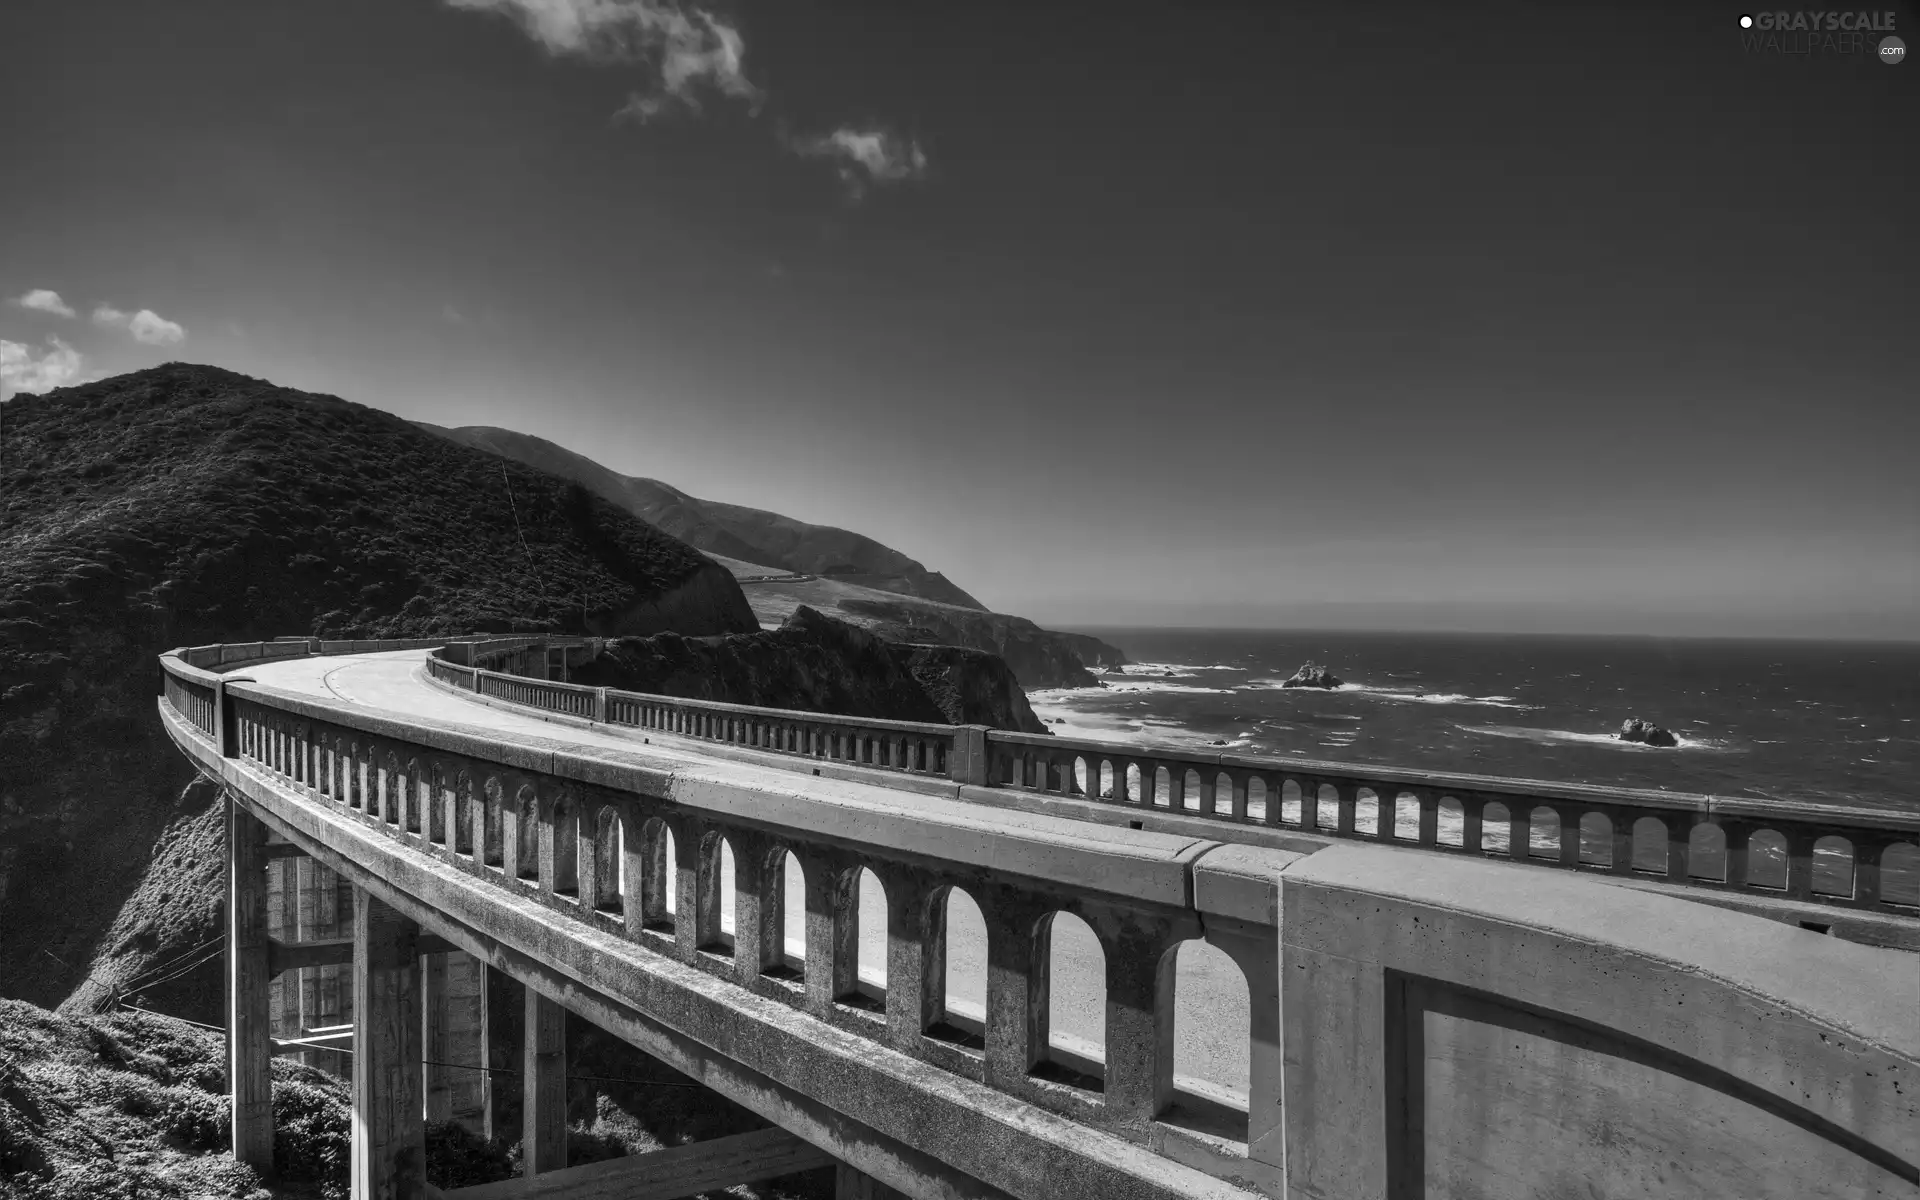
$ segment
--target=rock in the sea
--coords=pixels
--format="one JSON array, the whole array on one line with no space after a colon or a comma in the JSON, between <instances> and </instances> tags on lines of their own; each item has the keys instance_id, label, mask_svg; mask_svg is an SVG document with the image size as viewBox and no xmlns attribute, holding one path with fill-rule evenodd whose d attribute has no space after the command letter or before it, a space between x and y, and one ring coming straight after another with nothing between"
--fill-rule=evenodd
<instances>
[{"instance_id":1,"label":"rock in the sea","mask_svg":"<svg viewBox=\"0 0 1920 1200\"><path fill-rule=\"evenodd\" d=\"M1631 718L1624 721L1618 736L1619 740L1642 743L1652 746L1669 747L1677 746L1677 739L1671 731L1639 718Z\"/></svg>"},{"instance_id":2,"label":"rock in the sea","mask_svg":"<svg viewBox=\"0 0 1920 1200\"><path fill-rule=\"evenodd\" d=\"M1333 675L1327 668L1308 662L1282 683L1281 688L1295 688L1308 687L1326 689L1333 689L1341 686L1342 681Z\"/></svg>"}]
</instances>

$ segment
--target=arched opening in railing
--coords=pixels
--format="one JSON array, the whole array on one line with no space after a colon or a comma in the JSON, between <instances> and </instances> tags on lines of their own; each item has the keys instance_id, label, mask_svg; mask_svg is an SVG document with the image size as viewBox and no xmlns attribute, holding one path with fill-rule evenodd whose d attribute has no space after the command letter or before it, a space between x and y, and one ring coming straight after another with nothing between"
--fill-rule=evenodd
<instances>
[{"instance_id":1,"label":"arched opening in railing","mask_svg":"<svg viewBox=\"0 0 1920 1200\"><path fill-rule=\"evenodd\" d=\"M1701 821L1689 831L1688 846L1688 873L1691 878L1712 881L1725 881L1727 876L1727 842L1725 832L1718 824Z\"/></svg>"},{"instance_id":2,"label":"arched opening in railing","mask_svg":"<svg viewBox=\"0 0 1920 1200\"><path fill-rule=\"evenodd\" d=\"M622 852L619 813L613 804L602 804L594 817L591 838L593 862L594 895L590 898L595 911L618 916L624 912L624 856Z\"/></svg>"},{"instance_id":3,"label":"arched opening in railing","mask_svg":"<svg viewBox=\"0 0 1920 1200\"><path fill-rule=\"evenodd\" d=\"M803 976L805 955L805 885L804 872L796 857L784 847L774 847L764 863L761 919L761 973L770 977L797 983Z\"/></svg>"},{"instance_id":4,"label":"arched opening in railing","mask_svg":"<svg viewBox=\"0 0 1920 1200\"><path fill-rule=\"evenodd\" d=\"M1213 792L1213 800L1212 815L1232 817L1234 809L1235 782L1232 775L1223 771L1212 772Z\"/></svg>"},{"instance_id":5,"label":"arched opening in railing","mask_svg":"<svg viewBox=\"0 0 1920 1200\"><path fill-rule=\"evenodd\" d=\"M1561 835L1560 816L1556 809L1548 805L1536 805L1529 812L1527 857L1536 858L1559 859L1561 851Z\"/></svg>"},{"instance_id":6,"label":"arched opening in railing","mask_svg":"<svg viewBox=\"0 0 1920 1200\"><path fill-rule=\"evenodd\" d=\"M1036 980L1047 996L1045 1035L1034 1049L1035 1062L1031 1072L1037 1076L1092 1091L1103 1091L1106 1074L1106 963L1104 950L1090 926L1076 914L1058 910L1041 918L1036 932L1044 973Z\"/></svg>"},{"instance_id":7,"label":"arched opening in railing","mask_svg":"<svg viewBox=\"0 0 1920 1200\"><path fill-rule=\"evenodd\" d=\"M1378 793L1372 787L1360 787L1355 791L1354 832L1377 836L1381 819L1391 820L1391 812L1384 812Z\"/></svg>"},{"instance_id":8,"label":"arched opening in railing","mask_svg":"<svg viewBox=\"0 0 1920 1200\"><path fill-rule=\"evenodd\" d=\"M514 808L515 875L522 880L537 881L539 877L539 799L531 783L520 786Z\"/></svg>"},{"instance_id":9,"label":"arched opening in railing","mask_svg":"<svg viewBox=\"0 0 1920 1200\"><path fill-rule=\"evenodd\" d=\"M1295 779L1289 777L1283 779L1280 787L1281 801L1281 822L1298 826L1304 823L1303 809L1304 793L1301 784Z\"/></svg>"},{"instance_id":10,"label":"arched opening in railing","mask_svg":"<svg viewBox=\"0 0 1920 1200\"><path fill-rule=\"evenodd\" d=\"M1579 859L1582 864L1610 869L1613 865L1613 822L1607 813L1596 811L1585 811L1579 819L1579 834L1580 842Z\"/></svg>"},{"instance_id":11,"label":"arched opening in railing","mask_svg":"<svg viewBox=\"0 0 1920 1200\"><path fill-rule=\"evenodd\" d=\"M1436 839L1438 844L1456 847L1465 847L1466 821L1465 805L1457 798L1452 796L1442 796L1439 800L1436 817Z\"/></svg>"},{"instance_id":12,"label":"arched opening in railing","mask_svg":"<svg viewBox=\"0 0 1920 1200\"><path fill-rule=\"evenodd\" d=\"M733 893L726 865L731 863L732 853L724 836L714 830L701 835L695 850L695 884L694 943L697 949L724 956L731 956L734 949L734 939L725 919L733 907Z\"/></svg>"},{"instance_id":13,"label":"arched opening in railing","mask_svg":"<svg viewBox=\"0 0 1920 1200\"><path fill-rule=\"evenodd\" d=\"M1812 890L1815 894L1835 897L1852 898L1855 890L1855 874L1854 847L1850 840L1839 835L1826 835L1814 841L1811 876Z\"/></svg>"},{"instance_id":14,"label":"arched opening in railing","mask_svg":"<svg viewBox=\"0 0 1920 1200\"><path fill-rule=\"evenodd\" d=\"M422 834L424 814L428 806L429 788L426 771L418 757L408 759L406 771L406 786L408 794L405 799L406 830L416 835Z\"/></svg>"},{"instance_id":15,"label":"arched opening in railing","mask_svg":"<svg viewBox=\"0 0 1920 1200\"><path fill-rule=\"evenodd\" d=\"M1632 863L1634 871L1649 872L1664 875L1668 869L1669 852L1667 823L1662 818L1644 816L1635 820L1632 829Z\"/></svg>"},{"instance_id":16,"label":"arched opening in railing","mask_svg":"<svg viewBox=\"0 0 1920 1200\"><path fill-rule=\"evenodd\" d=\"M1787 848L1785 836L1773 829L1761 829L1752 832L1749 837L1746 857L1747 867L1747 886L1783 891L1787 885Z\"/></svg>"},{"instance_id":17,"label":"arched opening in railing","mask_svg":"<svg viewBox=\"0 0 1920 1200\"><path fill-rule=\"evenodd\" d=\"M405 779L400 768L397 752L389 750L384 758L381 772L379 809L385 824L398 827L405 787Z\"/></svg>"},{"instance_id":18,"label":"arched opening in railing","mask_svg":"<svg viewBox=\"0 0 1920 1200\"><path fill-rule=\"evenodd\" d=\"M1265 823L1270 820L1268 780L1263 776L1255 774L1248 777L1246 815L1249 820Z\"/></svg>"},{"instance_id":19,"label":"arched opening in railing","mask_svg":"<svg viewBox=\"0 0 1920 1200\"><path fill-rule=\"evenodd\" d=\"M552 875L548 889L555 895L578 898L579 890L578 856L580 833L579 803L573 794L561 792L552 799L549 814L551 833Z\"/></svg>"},{"instance_id":20,"label":"arched opening in railing","mask_svg":"<svg viewBox=\"0 0 1920 1200\"><path fill-rule=\"evenodd\" d=\"M452 830L448 840L449 848L459 855L472 855L474 850L473 841L475 794L475 785L472 775L463 769L458 774L454 782L454 801L451 819Z\"/></svg>"},{"instance_id":21,"label":"arched opening in railing","mask_svg":"<svg viewBox=\"0 0 1920 1200\"><path fill-rule=\"evenodd\" d=\"M480 860L486 866L500 868L504 866L504 835L506 802L506 789L499 776L490 774L485 782L483 794L484 814L484 835L480 849Z\"/></svg>"},{"instance_id":22,"label":"arched opening in railing","mask_svg":"<svg viewBox=\"0 0 1920 1200\"><path fill-rule=\"evenodd\" d=\"M1175 988L1173 1022L1173 1100L1163 1119L1169 1123L1221 1133L1243 1143L1247 1138L1251 1028L1250 992L1244 972L1228 953L1198 938L1180 942L1174 949Z\"/></svg>"},{"instance_id":23,"label":"arched opening in railing","mask_svg":"<svg viewBox=\"0 0 1920 1200\"><path fill-rule=\"evenodd\" d=\"M642 829L644 868L641 883L643 928L669 934L674 930L677 867L673 834L664 821L658 818L647 820Z\"/></svg>"},{"instance_id":24,"label":"arched opening in railing","mask_svg":"<svg viewBox=\"0 0 1920 1200\"><path fill-rule=\"evenodd\" d=\"M926 917L929 936L922 973L928 993L922 1010L927 1036L977 1050L984 1049L987 929L979 905L964 888L943 884L930 892Z\"/></svg>"},{"instance_id":25,"label":"arched opening in railing","mask_svg":"<svg viewBox=\"0 0 1920 1200\"><path fill-rule=\"evenodd\" d=\"M1111 760L1101 759L1099 766L1099 778L1095 792L1098 798L1105 800L1119 800L1123 798L1116 789L1115 783L1116 777L1115 767ZM1124 773L1120 777L1122 781L1120 788L1124 789Z\"/></svg>"},{"instance_id":26,"label":"arched opening in railing","mask_svg":"<svg viewBox=\"0 0 1920 1200\"><path fill-rule=\"evenodd\" d=\"M1332 783L1320 783L1316 790L1318 801L1316 819L1316 826L1322 829L1335 830L1339 829L1339 789Z\"/></svg>"},{"instance_id":27,"label":"arched opening in railing","mask_svg":"<svg viewBox=\"0 0 1920 1200\"><path fill-rule=\"evenodd\" d=\"M860 867L842 873L834 888L837 969L834 984L835 1000L851 1007L880 1014L885 1012L887 932L887 895L883 884L873 871Z\"/></svg>"},{"instance_id":28,"label":"arched opening in railing","mask_svg":"<svg viewBox=\"0 0 1920 1200\"><path fill-rule=\"evenodd\" d=\"M1506 803L1496 800L1487 802L1482 809L1482 838L1481 847L1484 852L1491 855L1505 855L1510 853L1511 829L1511 813Z\"/></svg>"},{"instance_id":29,"label":"arched opening in railing","mask_svg":"<svg viewBox=\"0 0 1920 1200\"><path fill-rule=\"evenodd\" d=\"M1883 849L1879 862L1879 884L1881 897L1884 902L1908 906L1920 907L1920 846L1912 842L1895 842Z\"/></svg>"}]
</instances>

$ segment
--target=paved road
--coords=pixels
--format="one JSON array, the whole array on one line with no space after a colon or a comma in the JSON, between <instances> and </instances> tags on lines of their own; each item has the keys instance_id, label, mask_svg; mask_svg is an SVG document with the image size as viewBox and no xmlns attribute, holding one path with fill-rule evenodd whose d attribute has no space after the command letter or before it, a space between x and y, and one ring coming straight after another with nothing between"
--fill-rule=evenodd
<instances>
[{"instance_id":1,"label":"paved road","mask_svg":"<svg viewBox=\"0 0 1920 1200\"><path fill-rule=\"evenodd\" d=\"M649 731L649 745L619 733L574 728L467 700L423 681L418 673L425 651L401 651L350 657L302 658L244 665L233 673L266 685L383 710L412 721L442 723L642 753L691 766L707 762L696 745ZM1244 977L1225 954L1195 941L1180 947L1176 980L1175 1073L1181 1087L1245 1102L1248 1083L1247 1057L1248 999ZM1075 917L1063 916L1054 925L1050 1002L1054 1043L1096 1060L1104 1056L1103 955L1091 931ZM978 1020L984 1012L985 928L978 909L958 895L949 912L948 1007ZM860 933L861 976L876 986L885 986L885 899L877 880L868 872L862 875ZM787 950L796 959L803 954L804 891L798 868L786 872ZM730 853L723 860L723 928L731 933L733 876ZM1015 822L1017 814L996 808L982 814Z\"/></svg>"}]
</instances>

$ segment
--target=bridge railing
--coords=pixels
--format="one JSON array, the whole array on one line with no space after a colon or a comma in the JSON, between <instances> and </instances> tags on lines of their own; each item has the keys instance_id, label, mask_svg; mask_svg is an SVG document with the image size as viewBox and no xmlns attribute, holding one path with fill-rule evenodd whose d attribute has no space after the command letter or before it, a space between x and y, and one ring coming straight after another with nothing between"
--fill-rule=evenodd
<instances>
[{"instance_id":1,"label":"bridge railing","mask_svg":"<svg viewBox=\"0 0 1920 1200\"><path fill-rule=\"evenodd\" d=\"M995 731L987 733L991 785L1230 822L1625 875L1920 916L1920 813L1585 785L1297 759L1276 759Z\"/></svg>"},{"instance_id":2,"label":"bridge railing","mask_svg":"<svg viewBox=\"0 0 1920 1200\"><path fill-rule=\"evenodd\" d=\"M948 778L956 782L1069 797L1118 807L1552 866L1920 917L1920 813L1573 784L1307 760L1257 757L989 730L976 767L960 745L967 728L791 712L541 681L461 667L435 655L428 671L445 682L511 703L583 719L800 756Z\"/></svg>"},{"instance_id":3,"label":"bridge railing","mask_svg":"<svg viewBox=\"0 0 1920 1200\"><path fill-rule=\"evenodd\" d=\"M481 696L579 719L782 754L920 775L949 777L953 769L956 726L841 716L733 704L541 680L459 664L436 654L428 656L429 676ZM498 661L527 647L497 648L492 642L474 648L475 661Z\"/></svg>"}]
</instances>

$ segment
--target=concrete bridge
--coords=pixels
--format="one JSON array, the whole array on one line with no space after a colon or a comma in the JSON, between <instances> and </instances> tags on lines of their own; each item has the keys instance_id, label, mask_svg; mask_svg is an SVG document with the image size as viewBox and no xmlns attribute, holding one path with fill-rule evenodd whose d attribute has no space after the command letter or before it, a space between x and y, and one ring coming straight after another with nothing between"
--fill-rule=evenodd
<instances>
[{"instance_id":1,"label":"concrete bridge","mask_svg":"<svg viewBox=\"0 0 1920 1200\"><path fill-rule=\"evenodd\" d=\"M593 646L581 639L477 638L423 642L280 642L181 649L165 655L161 720L229 800L229 1038L235 1155L270 1167L271 980L279 969L349 961L355 1196L421 1196L434 1031L445 1026L436 963L464 954L524 988L522 1122L528 1177L449 1196L674 1196L836 1164L840 1196L1094 1200L1185 1197L1920 1196L1920 903L1913 868L1920 816L1208 754L954 727L827 717L579 687L558 678ZM765 1131L587 1166L566 1165L563 1016L571 1011L765 1118ZM269 863L307 858L351 888L352 936L286 945L268 935Z\"/></svg>"}]
</instances>

